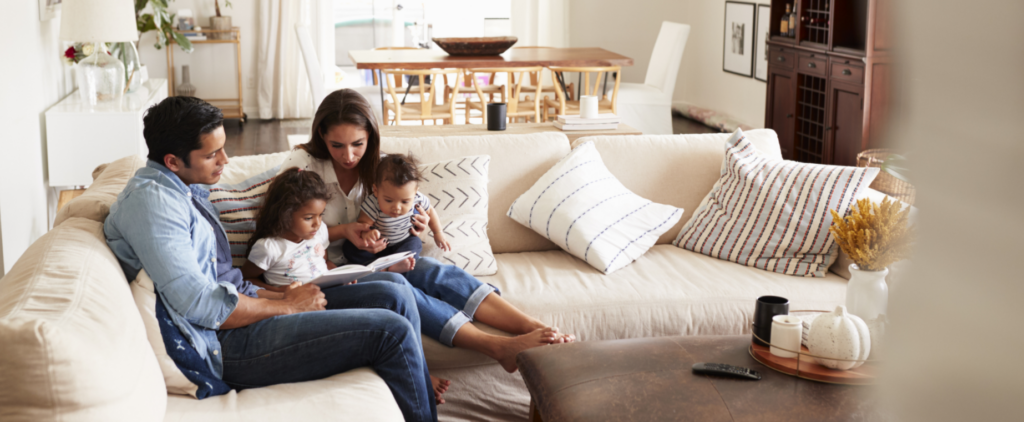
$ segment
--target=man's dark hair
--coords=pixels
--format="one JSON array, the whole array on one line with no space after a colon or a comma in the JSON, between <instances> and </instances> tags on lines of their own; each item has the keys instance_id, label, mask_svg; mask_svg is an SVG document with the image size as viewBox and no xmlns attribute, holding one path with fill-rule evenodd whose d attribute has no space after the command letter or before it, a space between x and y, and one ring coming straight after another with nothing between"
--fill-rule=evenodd
<instances>
[{"instance_id":1,"label":"man's dark hair","mask_svg":"<svg viewBox=\"0 0 1024 422\"><path fill-rule=\"evenodd\" d=\"M410 182L418 182L423 181L419 170L417 161L412 155L396 154L389 154L381 158L380 162L377 167L377 173L374 182L376 185L380 185L385 181L391 182L395 187L400 187Z\"/></svg>"},{"instance_id":2,"label":"man's dark hair","mask_svg":"<svg viewBox=\"0 0 1024 422\"><path fill-rule=\"evenodd\" d=\"M143 134L149 150L148 158L162 164L165 154L173 154L184 162L186 167L190 167L190 152L202 148L201 136L210 133L223 125L223 115L220 109L198 98L177 96L167 98L148 109L143 119L144 125Z\"/></svg>"}]
</instances>

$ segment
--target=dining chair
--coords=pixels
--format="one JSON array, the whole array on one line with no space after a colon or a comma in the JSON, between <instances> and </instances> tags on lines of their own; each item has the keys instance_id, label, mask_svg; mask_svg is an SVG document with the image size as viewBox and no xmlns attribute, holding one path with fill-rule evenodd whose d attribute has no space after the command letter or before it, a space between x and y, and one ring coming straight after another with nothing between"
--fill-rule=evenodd
<instances>
[{"instance_id":1,"label":"dining chair","mask_svg":"<svg viewBox=\"0 0 1024 422\"><path fill-rule=\"evenodd\" d=\"M423 124L428 120L436 121L441 119L444 124L454 124L455 108L455 100L458 96L462 73L461 69L410 69L406 70L383 70L384 82L387 86L387 95L392 101L385 103L383 112L385 125L393 122L397 126L401 120L419 120ZM419 102L401 100L394 81L405 76L415 76L417 81ZM437 87L447 75L454 75L455 83L449 95L444 95L445 89ZM443 96L441 104L436 104L439 92Z\"/></svg>"},{"instance_id":2,"label":"dining chair","mask_svg":"<svg viewBox=\"0 0 1024 422\"><path fill-rule=\"evenodd\" d=\"M535 122L540 122L541 115L540 110L541 86L538 84L533 87L533 101L520 101L521 94L527 94L522 89L524 83L531 73L539 73L542 69L541 65L534 67L486 68L468 69L468 76L471 80L471 86L477 94L479 102L473 102L469 99L466 100L466 122L469 123L471 110L475 109L480 111L485 124L487 120L486 111L486 104L493 102L493 97L488 101L487 94L482 88L476 75L477 73L490 74L491 80L499 73L507 74L507 83L503 86L508 92L503 92L501 96L506 105L506 116L513 122L522 117L526 123L532 117Z\"/></svg>"},{"instance_id":3,"label":"dining chair","mask_svg":"<svg viewBox=\"0 0 1024 422\"><path fill-rule=\"evenodd\" d=\"M599 113L610 113L617 114L616 102L620 83L621 66L615 66L575 67L551 66L552 78L553 85L559 89L554 90L558 101L544 97L542 107L542 118L545 122L557 115L580 115L580 100L567 100L568 94L564 88L565 85L559 82L559 78L566 72L580 73L583 77L582 87L584 95L599 95ZM606 82L608 74L612 74L613 84L609 97ZM594 77L593 89L591 87L591 77L592 73ZM554 114L549 114L553 110Z\"/></svg>"},{"instance_id":4,"label":"dining chair","mask_svg":"<svg viewBox=\"0 0 1024 422\"><path fill-rule=\"evenodd\" d=\"M554 96L555 90L555 85L551 85L543 84L543 80L550 79L548 75L552 72L543 66L541 71L533 72L529 74L529 83L525 83L522 87L523 93L531 93L535 91L535 87L539 84L541 85L541 93L546 96ZM571 83L566 86L566 93L569 95L568 100L574 99L573 94L575 90L575 83ZM512 49L550 49L554 47L540 46L516 46ZM529 97L525 100L529 101Z\"/></svg>"},{"instance_id":5,"label":"dining chair","mask_svg":"<svg viewBox=\"0 0 1024 422\"><path fill-rule=\"evenodd\" d=\"M378 47L372 49L372 51L395 50L419 50L419 47ZM373 84L375 86L379 83L378 76L377 72L372 72ZM399 79L396 83L396 87L402 87L403 82Z\"/></svg>"},{"instance_id":6,"label":"dining chair","mask_svg":"<svg viewBox=\"0 0 1024 422\"><path fill-rule=\"evenodd\" d=\"M623 83L619 89L618 108L622 122L647 134L672 134L672 99L681 61L690 30L690 25L664 21L652 53L644 83Z\"/></svg>"}]
</instances>

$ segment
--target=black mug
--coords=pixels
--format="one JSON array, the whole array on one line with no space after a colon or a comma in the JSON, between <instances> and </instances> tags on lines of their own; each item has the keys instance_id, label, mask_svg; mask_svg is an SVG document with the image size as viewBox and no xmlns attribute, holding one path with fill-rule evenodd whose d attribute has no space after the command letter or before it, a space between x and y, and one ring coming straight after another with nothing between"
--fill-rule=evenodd
<instances>
[{"instance_id":1,"label":"black mug","mask_svg":"<svg viewBox=\"0 0 1024 422\"><path fill-rule=\"evenodd\" d=\"M506 128L506 103L490 103L486 105L487 121L487 129L491 131L504 131Z\"/></svg>"},{"instance_id":2,"label":"black mug","mask_svg":"<svg viewBox=\"0 0 1024 422\"><path fill-rule=\"evenodd\" d=\"M787 315L789 311L789 302L786 298L775 296L762 296L757 299L754 315L753 331L755 336L753 338L754 343L758 345L768 347L767 342L771 342L771 329L774 315ZM759 338L765 341L763 342L757 339Z\"/></svg>"}]
</instances>

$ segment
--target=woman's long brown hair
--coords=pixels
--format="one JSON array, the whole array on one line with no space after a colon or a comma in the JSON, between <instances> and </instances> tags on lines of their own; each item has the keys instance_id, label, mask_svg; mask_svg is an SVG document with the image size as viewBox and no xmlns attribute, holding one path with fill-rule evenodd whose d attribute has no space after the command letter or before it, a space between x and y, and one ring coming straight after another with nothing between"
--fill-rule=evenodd
<instances>
[{"instance_id":1,"label":"woman's long brown hair","mask_svg":"<svg viewBox=\"0 0 1024 422\"><path fill-rule=\"evenodd\" d=\"M303 206L307 202L314 199L319 199L326 202L330 200L331 196L322 178L314 172L301 170L295 166L277 175L271 183L264 197L263 202L256 214L255 230L248 243L246 251L246 257L250 253L253 246L260 238L280 237L291 229L292 219L292 214Z\"/></svg>"},{"instance_id":2,"label":"woman's long brown hair","mask_svg":"<svg viewBox=\"0 0 1024 422\"><path fill-rule=\"evenodd\" d=\"M315 158L323 160L331 160L332 158L323 136L334 126L341 124L352 124L364 129L367 134L367 149L357 165L359 177L366 193L372 192L372 184L376 174L376 169L380 161L380 138L377 120L369 103L362 95L352 89L342 89L333 92L325 97L316 112L313 121L310 141L297 147L303 149Z\"/></svg>"}]
</instances>

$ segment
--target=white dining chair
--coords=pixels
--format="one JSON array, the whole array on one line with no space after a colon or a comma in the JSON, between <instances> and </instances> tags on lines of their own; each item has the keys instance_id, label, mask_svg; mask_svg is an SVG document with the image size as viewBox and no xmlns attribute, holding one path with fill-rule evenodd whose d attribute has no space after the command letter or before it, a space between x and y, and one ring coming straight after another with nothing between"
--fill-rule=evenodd
<instances>
[{"instance_id":1,"label":"white dining chair","mask_svg":"<svg viewBox=\"0 0 1024 422\"><path fill-rule=\"evenodd\" d=\"M647 134L672 134L672 99L681 60L690 30L690 25L664 21L653 50L644 83L621 83L618 94L617 113L624 123Z\"/></svg>"},{"instance_id":2,"label":"white dining chair","mask_svg":"<svg viewBox=\"0 0 1024 422\"><path fill-rule=\"evenodd\" d=\"M320 67L320 63L315 51L308 27L298 23L295 28L300 50L304 61L312 93L314 113L325 97L329 94L326 80ZM382 121L381 98L382 100L381 88L377 86L362 86L349 88L355 90L366 98L374 112L379 125Z\"/></svg>"}]
</instances>

